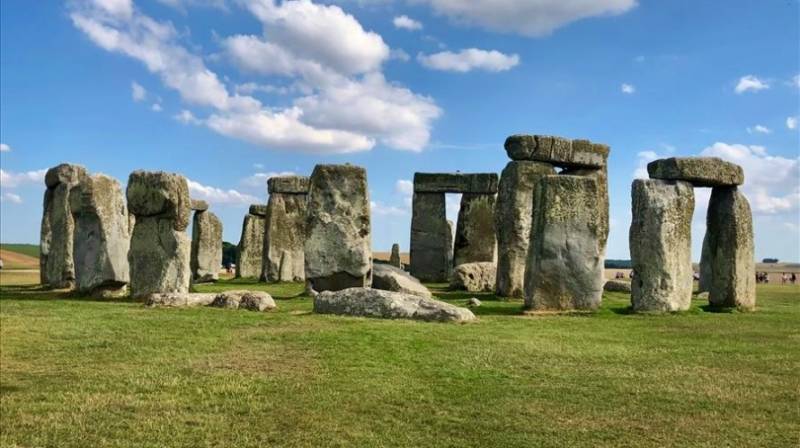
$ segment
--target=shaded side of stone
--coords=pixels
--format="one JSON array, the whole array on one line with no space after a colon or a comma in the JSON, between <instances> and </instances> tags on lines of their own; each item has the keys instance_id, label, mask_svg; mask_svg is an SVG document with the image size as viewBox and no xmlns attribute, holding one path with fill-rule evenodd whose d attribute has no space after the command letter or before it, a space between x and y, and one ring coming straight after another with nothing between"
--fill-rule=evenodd
<instances>
[{"instance_id":1,"label":"shaded side of stone","mask_svg":"<svg viewBox=\"0 0 800 448\"><path fill-rule=\"evenodd\" d=\"M716 157L675 157L651 161L647 167L649 176L654 179L675 180L687 181L698 187L735 186L743 184L744 180L744 173L740 166Z\"/></svg>"},{"instance_id":2,"label":"shaded side of stone","mask_svg":"<svg viewBox=\"0 0 800 448\"><path fill-rule=\"evenodd\" d=\"M262 274L262 280L270 282L290 281L303 281L305 277L304 256L304 247L307 206L307 194L288 194L272 192L269 198L265 227L265 235Z\"/></svg>"},{"instance_id":3,"label":"shaded side of stone","mask_svg":"<svg viewBox=\"0 0 800 448\"><path fill-rule=\"evenodd\" d=\"M444 193L414 193L412 201L412 216L410 242L410 271L412 275L422 281L433 282L444 282L448 280L451 271L452 263L453 244L451 228L446 218L446 205Z\"/></svg>"},{"instance_id":4,"label":"shaded side of stone","mask_svg":"<svg viewBox=\"0 0 800 448\"><path fill-rule=\"evenodd\" d=\"M391 265L398 268L402 268L400 253L400 249L399 244L395 243L392 245L389 263Z\"/></svg>"},{"instance_id":5,"label":"shaded side of stone","mask_svg":"<svg viewBox=\"0 0 800 448\"><path fill-rule=\"evenodd\" d=\"M493 194L497 193L498 185L498 176L494 173L415 173L414 178L414 193L462 193Z\"/></svg>"},{"instance_id":6,"label":"shaded side of stone","mask_svg":"<svg viewBox=\"0 0 800 448\"><path fill-rule=\"evenodd\" d=\"M496 195L466 193L462 195L456 230L453 259L454 267L464 263L483 262L494 262L496 258L497 244L497 237L495 227L495 207Z\"/></svg>"},{"instance_id":7,"label":"shaded side of stone","mask_svg":"<svg viewBox=\"0 0 800 448\"><path fill-rule=\"evenodd\" d=\"M711 253L709 243L709 234L707 230L704 236L700 262L699 267L699 279L698 292L708 292L711 287L712 270L711 259Z\"/></svg>"},{"instance_id":8,"label":"shaded side of stone","mask_svg":"<svg viewBox=\"0 0 800 448\"><path fill-rule=\"evenodd\" d=\"M255 278L260 278L262 270L265 236L265 217L248 213L244 218L242 227L242 231L239 243L237 247L236 273L236 277Z\"/></svg>"},{"instance_id":9,"label":"shaded side of stone","mask_svg":"<svg viewBox=\"0 0 800 448\"><path fill-rule=\"evenodd\" d=\"M218 280L222 262L222 237L223 229L221 220L213 213L208 211L198 211L194 214L192 230L191 263L192 279L193 283L213 282Z\"/></svg>"}]
</instances>

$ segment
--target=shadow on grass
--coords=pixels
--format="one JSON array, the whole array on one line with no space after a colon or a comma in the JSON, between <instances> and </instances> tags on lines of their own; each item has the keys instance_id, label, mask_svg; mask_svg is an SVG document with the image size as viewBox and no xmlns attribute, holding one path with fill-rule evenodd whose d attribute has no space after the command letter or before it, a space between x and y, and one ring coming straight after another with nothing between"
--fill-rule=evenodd
<instances>
[{"instance_id":1,"label":"shadow on grass","mask_svg":"<svg viewBox=\"0 0 800 448\"><path fill-rule=\"evenodd\" d=\"M141 300L134 299L129 296L113 298L103 298L93 297L77 291L57 290L52 290L45 288L40 285L26 285L24 286L5 286L0 289L0 301L10 300L21 301L75 301L92 302L115 303L141 303Z\"/></svg>"}]
</instances>

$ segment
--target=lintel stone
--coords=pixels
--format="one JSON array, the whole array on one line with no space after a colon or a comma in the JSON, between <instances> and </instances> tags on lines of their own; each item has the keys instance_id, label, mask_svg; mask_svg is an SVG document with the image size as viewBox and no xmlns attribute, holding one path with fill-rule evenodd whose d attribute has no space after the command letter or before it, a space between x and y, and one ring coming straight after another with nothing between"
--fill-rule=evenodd
<instances>
[{"instance_id":1,"label":"lintel stone","mask_svg":"<svg viewBox=\"0 0 800 448\"><path fill-rule=\"evenodd\" d=\"M294 194L307 194L309 189L309 178L306 176L277 176L269 178L267 182L268 186L268 193L271 194L275 193Z\"/></svg>"},{"instance_id":2,"label":"lintel stone","mask_svg":"<svg viewBox=\"0 0 800 448\"><path fill-rule=\"evenodd\" d=\"M493 194L497 193L499 179L497 173L472 173L468 174L456 173L415 173L414 178L414 193L463 193L486 194Z\"/></svg>"},{"instance_id":3,"label":"lintel stone","mask_svg":"<svg viewBox=\"0 0 800 448\"><path fill-rule=\"evenodd\" d=\"M559 167L568 168L591 168L600 169L606 166L609 150L607 145L599 144L583 139L571 140L563 137L540 135L525 135L520 134L509 136L506 140L504 146L509 157L513 160L529 160L549 163Z\"/></svg>"},{"instance_id":4,"label":"lintel stone","mask_svg":"<svg viewBox=\"0 0 800 448\"><path fill-rule=\"evenodd\" d=\"M715 157L675 157L671 158L661 159L649 163L647 167L650 178L668 180L681 180L689 182L696 187L738 186L744 184L744 174L741 166Z\"/></svg>"}]
</instances>

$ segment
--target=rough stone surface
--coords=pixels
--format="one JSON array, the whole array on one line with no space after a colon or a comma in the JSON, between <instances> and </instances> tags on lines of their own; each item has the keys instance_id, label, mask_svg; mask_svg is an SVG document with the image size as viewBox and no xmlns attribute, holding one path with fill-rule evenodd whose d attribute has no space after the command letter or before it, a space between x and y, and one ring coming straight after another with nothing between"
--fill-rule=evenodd
<instances>
[{"instance_id":1,"label":"rough stone surface","mask_svg":"<svg viewBox=\"0 0 800 448\"><path fill-rule=\"evenodd\" d=\"M87 176L85 168L76 165L62 164L48 170L45 176L45 183L47 187L44 196L43 211L40 238L40 280L42 285L52 288L72 288L75 284L75 270L73 254L74 234L74 220L70 208L70 192L76 186Z\"/></svg>"},{"instance_id":2,"label":"rough stone surface","mask_svg":"<svg viewBox=\"0 0 800 448\"><path fill-rule=\"evenodd\" d=\"M534 190L539 178L544 175L555 174L554 168L550 164L528 161L511 161L506 166L501 175L499 189L495 211L495 222L498 251L496 282L496 295L504 297L515 297L522 298L524 294L524 280L533 210Z\"/></svg>"},{"instance_id":3,"label":"rough stone surface","mask_svg":"<svg viewBox=\"0 0 800 448\"><path fill-rule=\"evenodd\" d=\"M398 268L402 268L402 264L400 254L400 248L398 243L394 243L391 249L391 253L389 263L391 265Z\"/></svg>"},{"instance_id":4,"label":"rough stone surface","mask_svg":"<svg viewBox=\"0 0 800 448\"><path fill-rule=\"evenodd\" d=\"M699 273L698 292L708 292L711 286L712 271L711 258L711 253L709 243L709 235L707 230L704 237L699 268Z\"/></svg>"},{"instance_id":5,"label":"rough stone surface","mask_svg":"<svg viewBox=\"0 0 800 448\"><path fill-rule=\"evenodd\" d=\"M183 231L188 227L191 215L191 200L189 196L187 180L183 176L171 173L143 171L139 170L132 172L129 178L126 192L129 210L137 217L157 217L172 220L174 230Z\"/></svg>"},{"instance_id":6,"label":"rough stone surface","mask_svg":"<svg viewBox=\"0 0 800 448\"><path fill-rule=\"evenodd\" d=\"M474 297L473 297L469 299L468 298L467 305L469 307L480 307L482 304L482 302L478 299Z\"/></svg>"},{"instance_id":7,"label":"rough stone surface","mask_svg":"<svg viewBox=\"0 0 800 448\"><path fill-rule=\"evenodd\" d=\"M197 211L194 215L192 228L191 265L193 283L213 282L218 280L222 262L222 239L223 229L221 220L213 213L209 211Z\"/></svg>"},{"instance_id":8,"label":"rough stone surface","mask_svg":"<svg viewBox=\"0 0 800 448\"><path fill-rule=\"evenodd\" d=\"M609 280L605 282L603 290L611 292L619 292L630 293L632 289L631 283L626 281L618 280Z\"/></svg>"},{"instance_id":9,"label":"rough stone surface","mask_svg":"<svg viewBox=\"0 0 800 448\"><path fill-rule=\"evenodd\" d=\"M255 215L257 216L264 217L267 215L268 209L268 205L264 204L252 204L249 208L249 214Z\"/></svg>"},{"instance_id":10,"label":"rough stone surface","mask_svg":"<svg viewBox=\"0 0 800 448\"><path fill-rule=\"evenodd\" d=\"M208 210L209 206L207 201L203 200L190 199L191 206L191 210L196 211L204 211Z\"/></svg>"},{"instance_id":11,"label":"rough stone surface","mask_svg":"<svg viewBox=\"0 0 800 448\"><path fill-rule=\"evenodd\" d=\"M321 293L314 298L314 312L322 314L328 314L395 319L411 319L427 321L454 322L464 322L476 320L474 314L467 309L454 306L444 302L414 295L368 288L350 288L335 292L327 291Z\"/></svg>"},{"instance_id":12,"label":"rough stone surface","mask_svg":"<svg viewBox=\"0 0 800 448\"><path fill-rule=\"evenodd\" d=\"M629 244L634 275L631 300L634 311L651 312L669 312L686 310L690 307L693 285L693 271L691 257L691 223L694 207L694 193L690 184L682 181L668 181L649 179L636 179L632 186L632 220L629 237Z\"/></svg>"},{"instance_id":13,"label":"rough stone surface","mask_svg":"<svg viewBox=\"0 0 800 448\"><path fill-rule=\"evenodd\" d=\"M497 237L495 227L495 195L466 193L462 195L457 223L453 257L453 264L457 266L464 263L481 262L495 262L497 254Z\"/></svg>"},{"instance_id":14,"label":"rough stone surface","mask_svg":"<svg viewBox=\"0 0 800 448\"><path fill-rule=\"evenodd\" d=\"M236 277L257 278L261 276L262 271L265 236L265 227L266 221L264 216L257 215L248 213L244 218L240 240L237 248L236 271Z\"/></svg>"},{"instance_id":15,"label":"rough stone surface","mask_svg":"<svg viewBox=\"0 0 800 448\"><path fill-rule=\"evenodd\" d=\"M647 167L649 176L654 179L675 180L687 181L698 187L735 186L743 184L744 180L744 174L741 167L716 157L676 157L674 158L660 159L649 163Z\"/></svg>"},{"instance_id":16,"label":"rough stone surface","mask_svg":"<svg viewBox=\"0 0 800 448\"><path fill-rule=\"evenodd\" d=\"M276 176L268 179L267 183L268 185L268 193L271 194L277 193L296 194L307 194L309 189L309 178L305 176Z\"/></svg>"},{"instance_id":17,"label":"rough stone surface","mask_svg":"<svg viewBox=\"0 0 800 448\"><path fill-rule=\"evenodd\" d=\"M603 230L600 225L603 206L597 200L599 188L597 179L591 177L564 175L548 175L541 178L535 190L534 211L525 281L525 308L532 311L543 311L596 310L601 303L604 271Z\"/></svg>"},{"instance_id":18,"label":"rough stone surface","mask_svg":"<svg viewBox=\"0 0 800 448\"><path fill-rule=\"evenodd\" d=\"M471 173L467 174L457 173L415 173L414 178L414 193L464 193L487 194L493 194L497 193L498 185L498 176L494 173Z\"/></svg>"},{"instance_id":19,"label":"rough stone surface","mask_svg":"<svg viewBox=\"0 0 800 448\"><path fill-rule=\"evenodd\" d=\"M570 140L562 137L538 135L512 135L505 141L505 148L509 157L513 160L530 160L550 163L557 166L567 168L601 168L606 166L609 150L608 146L593 143L587 140Z\"/></svg>"},{"instance_id":20,"label":"rough stone surface","mask_svg":"<svg viewBox=\"0 0 800 448\"><path fill-rule=\"evenodd\" d=\"M450 288L454 290L465 290L471 292L491 292L495 290L496 264L491 262L474 262L459 265L455 267L450 285Z\"/></svg>"},{"instance_id":21,"label":"rough stone surface","mask_svg":"<svg viewBox=\"0 0 800 448\"><path fill-rule=\"evenodd\" d=\"M588 169L584 168L574 169L565 169L558 174L564 175L570 175L590 177L598 180L598 191L597 200L600 205L600 211L598 224L600 228L601 238L601 242L604 252L605 250L610 227L609 226L609 203L608 184L607 167L599 169Z\"/></svg>"},{"instance_id":22,"label":"rough stone surface","mask_svg":"<svg viewBox=\"0 0 800 448\"><path fill-rule=\"evenodd\" d=\"M711 267L711 278L708 292L710 305L716 307L733 307L746 311L755 309L756 303L755 280L754 241L751 208L745 196L734 187L713 188L707 215L707 228L709 252L709 263Z\"/></svg>"},{"instance_id":23,"label":"rough stone surface","mask_svg":"<svg viewBox=\"0 0 800 448\"><path fill-rule=\"evenodd\" d=\"M232 309L243 309L253 311L265 311L277 308L272 296L265 292L258 291L234 290L218 293L209 306Z\"/></svg>"},{"instance_id":24,"label":"rough stone surface","mask_svg":"<svg viewBox=\"0 0 800 448\"><path fill-rule=\"evenodd\" d=\"M317 291L340 290L345 288L370 286L372 265L370 207L368 193L366 169L349 165L316 165L310 179L306 225L305 256L305 277Z\"/></svg>"},{"instance_id":25,"label":"rough stone surface","mask_svg":"<svg viewBox=\"0 0 800 448\"><path fill-rule=\"evenodd\" d=\"M373 280L372 287L376 289L398 292L426 297L431 297L430 291L418 280L401 269L387 264L373 263Z\"/></svg>"},{"instance_id":26,"label":"rough stone surface","mask_svg":"<svg viewBox=\"0 0 800 448\"><path fill-rule=\"evenodd\" d=\"M156 217L137 217L132 236L128 256L130 268L130 287L131 295L135 298L145 297L154 293L184 293L188 292L191 280L191 269L190 264L191 242L185 231L174 230L174 220Z\"/></svg>"},{"instance_id":27,"label":"rough stone surface","mask_svg":"<svg viewBox=\"0 0 800 448\"><path fill-rule=\"evenodd\" d=\"M445 193L413 193L410 245L410 272L414 277L426 282L444 282L448 280L452 269L453 239L453 233L446 217Z\"/></svg>"},{"instance_id":28,"label":"rough stone surface","mask_svg":"<svg viewBox=\"0 0 800 448\"><path fill-rule=\"evenodd\" d=\"M128 253L130 245L128 213L120 183L111 177L101 174L85 177L70 193L70 208L75 222L73 250L77 290L85 293L107 297L124 295L130 278L129 273Z\"/></svg>"},{"instance_id":29,"label":"rough stone surface","mask_svg":"<svg viewBox=\"0 0 800 448\"><path fill-rule=\"evenodd\" d=\"M145 301L145 306L156 307L184 307L207 306L213 303L217 295L216 293L194 293L184 292L180 293L174 292L169 293L154 293L146 296Z\"/></svg>"},{"instance_id":30,"label":"rough stone surface","mask_svg":"<svg viewBox=\"0 0 800 448\"><path fill-rule=\"evenodd\" d=\"M265 226L263 263L261 276L263 281L273 282L284 281L304 281L305 277L304 256L304 248L307 202L307 194L290 194L271 192L269 200Z\"/></svg>"}]
</instances>

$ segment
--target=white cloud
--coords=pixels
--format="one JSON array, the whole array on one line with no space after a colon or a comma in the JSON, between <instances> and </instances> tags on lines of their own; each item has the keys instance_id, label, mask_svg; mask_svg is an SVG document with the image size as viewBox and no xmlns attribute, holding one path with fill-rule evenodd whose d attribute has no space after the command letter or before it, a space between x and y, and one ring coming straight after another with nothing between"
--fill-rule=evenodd
<instances>
[{"instance_id":1,"label":"white cloud","mask_svg":"<svg viewBox=\"0 0 800 448\"><path fill-rule=\"evenodd\" d=\"M399 49L392 49L390 55L390 59L404 61L402 62L406 62L410 60L410 55L402 49L397 48Z\"/></svg>"},{"instance_id":2,"label":"white cloud","mask_svg":"<svg viewBox=\"0 0 800 448\"><path fill-rule=\"evenodd\" d=\"M572 22L591 17L620 15L637 6L637 0L469 0L414 0L430 5L436 13L444 15L461 24L476 25L489 30L506 33L514 33L530 36L540 36L549 34L556 29Z\"/></svg>"},{"instance_id":3,"label":"white cloud","mask_svg":"<svg viewBox=\"0 0 800 448\"><path fill-rule=\"evenodd\" d=\"M43 185L45 176L47 169L38 170L16 173L0 169L0 185L4 188L12 188L28 184L39 184Z\"/></svg>"},{"instance_id":4,"label":"white cloud","mask_svg":"<svg viewBox=\"0 0 800 448\"><path fill-rule=\"evenodd\" d=\"M386 216L401 216L406 215L409 213L408 209L403 208L395 206L389 205L384 204L378 201L371 201L370 204L371 208L371 212L373 215Z\"/></svg>"},{"instance_id":5,"label":"white cloud","mask_svg":"<svg viewBox=\"0 0 800 448\"><path fill-rule=\"evenodd\" d=\"M449 51L445 51L429 55L422 54L418 54L417 58L422 65L431 69L438 70L460 72L462 73L477 69L492 72L499 72L508 70L519 64L520 59L517 54L507 55L495 50L488 51L474 48L463 49L457 53Z\"/></svg>"},{"instance_id":6,"label":"white cloud","mask_svg":"<svg viewBox=\"0 0 800 448\"><path fill-rule=\"evenodd\" d=\"M770 134L772 131L768 128L766 126L760 125L756 125L753 127L747 127L746 129L749 134L757 133L766 134Z\"/></svg>"},{"instance_id":7,"label":"white cloud","mask_svg":"<svg viewBox=\"0 0 800 448\"><path fill-rule=\"evenodd\" d=\"M147 94L146 89L135 81L132 81L131 85L132 95L132 99L136 102L142 101L146 98Z\"/></svg>"},{"instance_id":8,"label":"white cloud","mask_svg":"<svg viewBox=\"0 0 800 448\"><path fill-rule=\"evenodd\" d=\"M624 83L622 84L621 85L621 92L625 94L632 94L636 92L636 88L632 84Z\"/></svg>"},{"instance_id":9,"label":"white cloud","mask_svg":"<svg viewBox=\"0 0 800 448\"><path fill-rule=\"evenodd\" d=\"M398 193L409 196L413 195L414 188L413 181L404 179L400 179L396 181L395 187L395 191Z\"/></svg>"},{"instance_id":10,"label":"white cloud","mask_svg":"<svg viewBox=\"0 0 800 448\"><path fill-rule=\"evenodd\" d=\"M786 127L791 130L797 129L798 121L798 117L794 116L796 117L787 117L786 122Z\"/></svg>"},{"instance_id":11,"label":"white cloud","mask_svg":"<svg viewBox=\"0 0 800 448\"><path fill-rule=\"evenodd\" d=\"M160 112L163 110L161 105L158 103L153 103L151 107L151 110L155 112Z\"/></svg>"},{"instance_id":12,"label":"white cloud","mask_svg":"<svg viewBox=\"0 0 800 448\"><path fill-rule=\"evenodd\" d=\"M241 193L235 190L231 189L226 190L210 186L206 186L189 179L188 181L189 191L192 198L205 200L212 204L248 205L255 203L259 203L259 199L252 195Z\"/></svg>"},{"instance_id":13,"label":"white cloud","mask_svg":"<svg viewBox=\"0 0 800 448\"><path fill-rule=\"evenodd\" d=\"M258 188L266 188L267 182L271 177L282 176L292 176L297 174L292 171L283 171L281 172L258 172L241 180L241 184L249 187ZM260 168L263 168L263 165L259 164L255 164L260 166Z\"/></svg>"},{"instance_id":14,"label":"white cloud","mask_svg":"<svg viewBox=\"0 0 800 448\"><path fill-rule=\"evenodd\" d=\"M11 150L11 149L10 145L4 143L0 143L0 152L10 152Z\"/></svg>"},{"instance_id":15,"label":"white cloud","mask_svg":"<svg viewBox=\"0 0 800 448\"><path fill-rule=\"evenodd\" d=\"M197 119L192 113L191 111L185 109L180 112L172 117L183 124L191 124L196 125L201 124L201 120Z\"/></svg>"},{"instance_id":16,"label":"white cloud","mask_svg":"<svg viewBox=\"0 0 800 448\"><path fill-rule=\"evenodd\" d=\"M740 78L734 90L736 94L741 94L748 91L752 91L755 92L769 88L769 84L765 81L760 79L753 75L747 75Z\"/></svg>"},{"instance_id":17,"label":"white cloud","mask_svg":"<svg viewBox=\"0 0 800 448\"><path fill-rule=\"evenodd\" d=\"M8 202L16 204L20 204L23 203L22 199L19 195L12 193L8 192L4 192L0 198L3 202Z\"/></svg>"},{"instance_id":18,"label":"white cloud","mask_svg":"<svg viewBox=\"0 0 800 448\"><path fill-rule=\"evenodd\" d=\"M403 29L412 31L421 30L423 26L420 22L413 19L405 15L402 15L394 17L393 22L394 26L399 29Z\"/></svg>"},{"instance_id":19,"label":"white cloud","mask_svg":"<svg viewBox=\"0 0 800 448\"><path fill-rule=\"evenodd\" d=\"M133 14L133 7L132 0L92 0L92 3L98 8L104 12L115 18L123 19L128 18Z\"/></svg>"},{"instance_id":20,"label":"white cloud","mask_svg":"<svg viewBox=\"0 0 800 448\"><path fill-rule=\"evenodd\" d=\"M637 153L638 162L638 166L634 172L634 179L648 179L649 175L647 169L647 164L662 157L654 151L647 150Z\"/></svg>"},{"instance_id":21,"label":"white cloud","mask_svg":"<svg viewBox=\"0 0 800 448\"><path fill-rule=\"evenodd\" d=\"M253 82L248 82L246 83L235 85L236 92L241 94L250 95L257 92L261 92L271 94L286 95L290 93L292 89L288 87L265 84L261 84Z\"/></svg>"}]
</instances>

